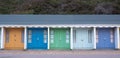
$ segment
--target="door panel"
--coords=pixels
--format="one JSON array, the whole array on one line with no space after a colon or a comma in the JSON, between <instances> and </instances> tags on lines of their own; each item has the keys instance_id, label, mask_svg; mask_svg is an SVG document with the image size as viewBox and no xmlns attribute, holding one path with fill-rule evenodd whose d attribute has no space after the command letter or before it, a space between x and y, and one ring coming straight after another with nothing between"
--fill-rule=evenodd
<instances>
[{"instance_id":1,"label":"door panel","mask_svg":"<svg viewBox=\"0 0 120 58\"><path fill-rule=\"evenodd\" d=\"M47 39L48 41L47 32L47 28L29 28L28 31L28 38L27 42L28 40L27 44L28 43L27 47L29 48L27 49L47 49ZM29 35L29 33L30 33L30 34Z\"/></svg>"},{"instance_id":2,"label":"door panel","mask_svg":"<svg viewBox=\"0 0 120 58\"><path fill-rule=\"evenodd\" d=\"M49 31L52 31L50 32L50 49L70 49L70 39L69 41L70 36L69 32L67 34L67 31L70 31L69 29L59 28L54 28ZM54 32L54 34L51 33L51 32ZM65 36L68 35L68 37ZM51 39L52 36L54 37L52 38ZM53 39L54 42L52 42Z\"/></svg>"},{"instance_id":3,"label":"door panel","mask_svg":"<svg viewBox=\"0 0 120 58\"><path fill-rule=\"evenodd\" d=\"M99 28L97 29L98 37L97 48L100 49L114 49L115 46L114 41L114 29L110 28ZM111 42L111 40L112 40L112 41Z\"/></svg>"},{"instance_id":4,"label":"door panel","mask_svg":"<svg viewBox=\"0 0 120 58\"><path fill-rule=\"evenodd\" d=\"M73 38L74 36L73 41L73 43L74 47L73 45L74 49L92 49L93 47L93 33L92 35L93 29L83 28L76 28L76 30L75 28L73 32L74 34Z\"/></svg>"},{"instance_id":5,"label":"door panel","mask_svg":"<svg viewBox=\"0 0 120 58\"><path fill-rule=\"evenodd\" d=\"M60 44L59 41L60 43L60 39L59 35L60 31L56 29L51 29L50 36L51 34L50 41L50 48L52 49L56 49L62 46ZM52 37L53 37L53 38L52 39Z\"/></svg>"},{"instance_id":6,"label":"door panel","mask_svg":"<svg viewBox=\"0 0 120 58\"><path fill-rule=\"evenodd\" d=\"M23 38L25 37L22 37L23 33L22 34L23 30L19 29L18 29L15 31L19 34L15 34L14 37L16 36L15 40L14 38L15 43L18 43L14 46L17 48L23 48L24 44L23 43L25 42L23 42L24 39ZM21 39L18 39L19 38ZM22 44L21 45L21 43L22 43ZM22 39L23 39L23 40L22 40Z\"/></svg>"},{"instance_id":7,"label":"door panel","mask_svg":"<svg viewBox=\"0 0 120 58\"><path fill-rule=\"evenodd\" d=\"M6 33L4 34L6 34L5 43L5 49L24 49L24 43L22 41L22 33L23 29L21 28L9 28L11 29L6 29Z\"/></svg>"},{"instance_id":8,"label":"door panel","mask_svg":"<svg viewBox=\"0 0 120 58\"><path fill-rule=\"evenodd\" d=\"M67 32L68 31L70 30L62 29L60 33L60 40L61 38L60 43L61 45L59 46L63 46L60 48L64 48L69 49L70 45L70 39L69 41L70 37L69 34L70 36L69 31L68 33L69 40L66 36L68 35L66 34ZM67 41L68 41L68 42L67 43Z\"/></svg>"}]
</instances>

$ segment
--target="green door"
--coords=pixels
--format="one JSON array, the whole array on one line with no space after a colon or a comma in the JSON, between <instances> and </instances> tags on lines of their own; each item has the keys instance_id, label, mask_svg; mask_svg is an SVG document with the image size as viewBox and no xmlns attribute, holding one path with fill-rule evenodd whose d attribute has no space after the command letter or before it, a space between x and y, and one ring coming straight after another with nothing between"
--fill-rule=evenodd
<instances>
[{"instance_id":1,"label":"green door","mask_svg":"<svg viewBox=\"0 0 120 58\"><path fill-rule=\"evenodd\" d=\"M54 28L50 30L50 49L70 49L70 30L66 28Z\"/></svg>"}]
</instances>

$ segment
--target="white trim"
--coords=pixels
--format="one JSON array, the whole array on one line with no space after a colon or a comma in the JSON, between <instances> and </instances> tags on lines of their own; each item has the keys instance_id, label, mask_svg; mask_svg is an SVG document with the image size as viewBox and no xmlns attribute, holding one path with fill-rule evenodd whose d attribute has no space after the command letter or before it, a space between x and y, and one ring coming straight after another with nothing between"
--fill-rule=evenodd
<instances>
[{"instance_id":1,"label":"white trim","mask_svg":"<svg viewBox=\"0 0 120 58\"><path fill-rule=\"evenodd\" d=\"M4 38L4 27L2 27L1 30L1 49L4 49L4 43L5 45Z\"/></svg>"},{"instance_id":2,"label":"white trim","mask_svg":"<svg viewBox=\"0 0 120 58\"><path fill-rule=\"evenodd\" d=\"M3 25L3 27L8 28L19 28L24 27L26 26L20 25Z\"/></svg>"},{"instance_id":3,"label":"white trim","mask_svg":"<svg viewBox=\"0 0 120 58\"><path fill-rule=\"evenodd\" d=\"M118 49L118 41L117 43L118 39L118 33L117 35L118 31L117 33L118 29L117 31L118 28L115 28L114 32L115 30L114 34L115 36L114 37L115 49Z\"/></svg>"},{"instance_id":4,"label":"white trim","mask_svg":"<svg viewBox=\"0 0 120 58\"><path fill-rule=\"evenodd\" d=\"M63 28L74 27L107 27L105 28L112 27L120 27L120 24L48 24L38 25L40 24L36 25L35 24L31 25L0 25L0 27L4 27L15 28L26 27L24 26L31 27L36 27L34 28L42 27L42 28L46 27L50 27L57 28L55 27L59 28Z\"/></svg>"},{"instance_id":5,"label":"white trim","mask_svg":"<svg viewBox=\"0 0 120 58\"><path fill-rule=\"evenodd\" d=\"M94 38L93 36L94 40L93 43L94 41L94 49L96 49L96 27L93 28L94 32L93 30L94 34Z\"/></svg>"},{"instance_id":6,"label":"white trim","mask_svg":"<svg viewBox=\"0 0 120 58\"><path fill-rule=\"evenodd\" d=\"M48 26L48 49L50 49L50 28Z\"/></svg>"},{"instance_id":7,"label":"white trim","mask_svg":"<svg viewBox=\"0 0 120 58\"><path fill-rule=\"evenodd\" d=\"M27 49L27 27L24 27L24 49Z\"/></svg>"},{"instance_id":8,"label":"white trim","mask_svg":"<svg viewBox=\"0 0 120 58\"><path fill-rule=\"evenodd\" d=\"M71 26L70 31L70 48L73 49L73 28Z\"/></svg>"},{"instance_id":9,"label":"white trim","mask_svg":"<svg viewBox=\"0 0 120 58\"><path fill-rule=\"evenodd\" d=\"M43 28L48 27L45 25L27 25L28 28L40 28L38 27Z\"/></svg>"},{"instance_id":10,"label":"white trim","mask_svg":"<svg viewBox=\"0 0 120 58\"><path fill-rule=\"evenodd\" d=\"M119 30L120 30L118 26L117 29L117 49L120 49L120 35Z\"/></svg>"},{"instance_id":11,"label":"white trim","mask_svg":"<svg viewBox=\"0 0 120 58\"><path fill-rule=\"evenodd\" d=\"M3 28L0 28L0 37L1 37L0 40L1 41L0 44L0 50L2 47L2 43L1 38L2 40L2 35L1 35L2 33L1 29Z\"/></svg>"}]
</instances>

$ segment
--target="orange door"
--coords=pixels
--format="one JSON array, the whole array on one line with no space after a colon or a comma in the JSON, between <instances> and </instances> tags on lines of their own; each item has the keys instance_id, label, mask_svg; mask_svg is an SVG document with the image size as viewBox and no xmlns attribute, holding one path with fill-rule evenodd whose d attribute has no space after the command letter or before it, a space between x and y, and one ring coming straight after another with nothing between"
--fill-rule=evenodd
<instances>
[{"instance_id":1,"label":"orange door","mask_svg":"<svg viewBox=\"0 0 120 58\"><path fill-rule=\"evenodd\" d=\"M24 49L24 46L23 39L24 41L23 36L23 29L21 28L9 28L11 29L6 29L5 34L6 34L5 39L5 49Z\"/></svg>"}]
</instances>

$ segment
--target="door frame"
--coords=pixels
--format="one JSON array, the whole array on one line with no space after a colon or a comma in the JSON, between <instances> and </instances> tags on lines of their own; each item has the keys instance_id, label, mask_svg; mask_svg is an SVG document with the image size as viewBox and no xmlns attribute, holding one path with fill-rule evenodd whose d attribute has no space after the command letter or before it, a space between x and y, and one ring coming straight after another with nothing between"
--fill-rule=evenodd
<instances>
[{"instance_id":1,"label":"door frame","mask_svg":"<svg viewBox=\"0 0 120 58\"><path fill-rule=\"evenodd\" d=\"M4 27L1 27L1 48L0 49L4 49Z\"/></svg>"},{"instance_id":2,"label":"door frame","mask_svg":"<svg viewBox=\"0 0 120 58\"><path fill-rule=\"evenodd\" d=\"M120 27L117 27L116 30L116 36L117 34L116 40L117 38L116 43L116 49L120 49Z\"/></svg>"},{"instance_id":3,"label":"door frame","mask_svg":"<svg viewBox=\"0 0 120 58\"><path fill-rule=\"evenodd\" d=\"M1 26L0 28L0 50L2 48L1 45L2 45L1 41L2 35Z\"/></svg>"}]
</instances>

